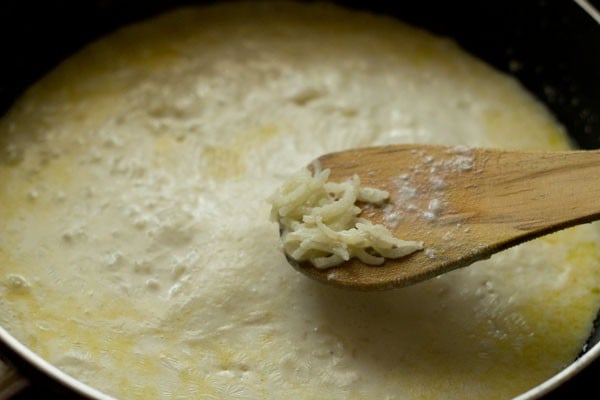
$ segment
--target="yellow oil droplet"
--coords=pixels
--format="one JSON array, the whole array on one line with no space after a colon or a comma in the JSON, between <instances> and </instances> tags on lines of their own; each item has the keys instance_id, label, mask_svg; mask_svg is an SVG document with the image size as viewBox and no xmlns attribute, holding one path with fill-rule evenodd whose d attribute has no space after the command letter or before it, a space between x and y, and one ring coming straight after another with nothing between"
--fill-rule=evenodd
<instances>
[{"instance_id":1,"label":"yellow oil droplet","mask_svg":"<svg viewBox=\"0 0 600 400\"><path fill-rule=\"evenodd\" d=\"M493 110L484 111L483 118L484 125L490 138L496 139L499 143L512 143L523 142L523 132L527 132L528 142L520 147L539 148L543 148L547 150L564 150L569 148L569 144L561 128L550 120L539 120L537 115L533 115L525 110L510 108L511 109Z\"/></svg>"},{"instance_id":2,"label":"yellow oil droplet","mask_svg":"<svg viewBox=\"0 0 600 400\"><path fill-rule=\"evenodd\" d=\"M279 130L276 125L268 125L242 132L232 137L226 144L221 146L211 145L204 147L202 154L202 162L206 169L204 172L209 176L216 179L233 179L242 176L246 171L246 166L245 156L270 139L276 136Z\"/></svg>"},{"instance_id":3,"label":"yellow oil droplet","mask_svg":"<svg viewBox=\"0 0 600 400\"><path fill-rule=\"evenodd\" d=\"M204 164L207 168L206 172L212 177L219 179L229 179L241 176L245 170L245 163L241 158L241 154L237 151L230 148L219 146L206 146L203 151L202 156Z\"/></svg>"}]
</instances>

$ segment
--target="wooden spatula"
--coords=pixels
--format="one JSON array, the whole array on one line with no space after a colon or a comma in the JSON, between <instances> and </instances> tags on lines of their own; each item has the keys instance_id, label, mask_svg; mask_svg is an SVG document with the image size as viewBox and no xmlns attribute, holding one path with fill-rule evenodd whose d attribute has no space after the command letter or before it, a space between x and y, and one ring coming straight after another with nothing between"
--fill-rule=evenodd
<instances>
[{"instance_id":1,"label":"wooden spatula","mask_svg":"<svg viewBox=\"0 0 600 400\"><path fill-rule=\"evenodd\" d=\"M398 238L424 242L424 250L400 259L387 260L382 266L370 266L353 259L337 267L326 269L318 269L307 263L289 262L296 268L308 276L334 285L364 290L387 289L410 285L486 258L509 247L564 228L600 219L600 151L564 151L556 152L499 150L479 148L423 145L413 144L363 148L327 154L316 160L322 167L331 169L330 181L344 181L358 173L362 185L390 192L390 202L386 207L365 208L362 217L387 226Z\"/></svg>"}]
</instances>

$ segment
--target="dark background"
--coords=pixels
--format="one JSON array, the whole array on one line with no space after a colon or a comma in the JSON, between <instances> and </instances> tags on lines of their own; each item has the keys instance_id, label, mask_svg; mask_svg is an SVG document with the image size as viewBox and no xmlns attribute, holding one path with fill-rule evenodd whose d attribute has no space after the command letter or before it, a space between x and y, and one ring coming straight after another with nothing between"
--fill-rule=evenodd
<instances>
[{"instance_id":1,"label":"dark background","mask_svg":"<svg viewBox=\"0 0 600 400\"><path fill-rule=\"evenodd\" d=\"M499 69L511 73L551 109L568 130L576 144L584 148L600 148L600 25L592 20L575 2L568 0L443 1L414 0L391 2L369 2L351 1L339 2L354 7L393 14L406 21L455 39L465 48ZM0 116L4 113L23 90L62 60L90 41L124 24L153 15L175 4L187 4L195 1L148 0L144 1L124 0L50 1L5 0L0 2L0 50L3 58L0 64ZM600 377L600 359L543 399L549 400L598 398L584 394L584 387L594 387L596 377ZM68 398L74 396L23 363L23 372L33 382L32 386L20 394L16 399ZM20 365L19 358L0 345L0 351ZM597 341L597 331L590 339L590 345ZM520 69L509 68L518 60ZM592 4L598 9L600 0L593 0Z\"/></svg>"}]
</instances>

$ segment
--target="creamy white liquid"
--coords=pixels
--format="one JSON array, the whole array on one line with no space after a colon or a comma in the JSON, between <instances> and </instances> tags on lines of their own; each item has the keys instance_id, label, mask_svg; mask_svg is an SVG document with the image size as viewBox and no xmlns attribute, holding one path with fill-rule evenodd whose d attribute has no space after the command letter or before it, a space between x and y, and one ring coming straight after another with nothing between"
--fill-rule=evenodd
<instances>
[{"instance_id":1,"label":"creamy white liquid","mask_svg":"<svg viewBox=\"0 0 600 400\"><path fill-rule=\"evenodd\" d=\"M109 394L122 398L381 399L486 399L511 397L550 377L575 358L590 331L599 303L600 263L597 228L591 224L557 234L502 253L492 259L401 290L373 293L342 291L311 281L288 266L278 244L278 226L269 220L268 197L287 176L325 152L367 145L419 142L479 146L558 149L568 147L563 131L549 114L516 83L462 52L455 44L391 20L319 5L231 5L178 11L123 30L81 51L33 87L0 124L0 324L46 359L73 376Z\"/></svg>"}]
</instances>

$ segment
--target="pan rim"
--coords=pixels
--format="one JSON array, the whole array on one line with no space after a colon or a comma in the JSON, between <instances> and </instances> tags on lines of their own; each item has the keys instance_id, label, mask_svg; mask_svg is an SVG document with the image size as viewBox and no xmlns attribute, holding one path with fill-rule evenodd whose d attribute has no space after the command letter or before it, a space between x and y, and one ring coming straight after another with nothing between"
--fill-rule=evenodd
<instances>
[{"instance_id":1,"label":"pan rim","mask_svg":"<svg viewBox=\"0 0 600 400\"><path fill-rule=\"evenodd\" d=\"M60 383L77 394L99 400L113 400L116 399L95 388L74 378L49 362L19 341L2 327L0 325L0 340L7 346L15 352L17 356L30 365L38 371L43 373L55 381ZM5 400L4 398L0 397L0 400Z\"/></svg>"}]
</instances>

